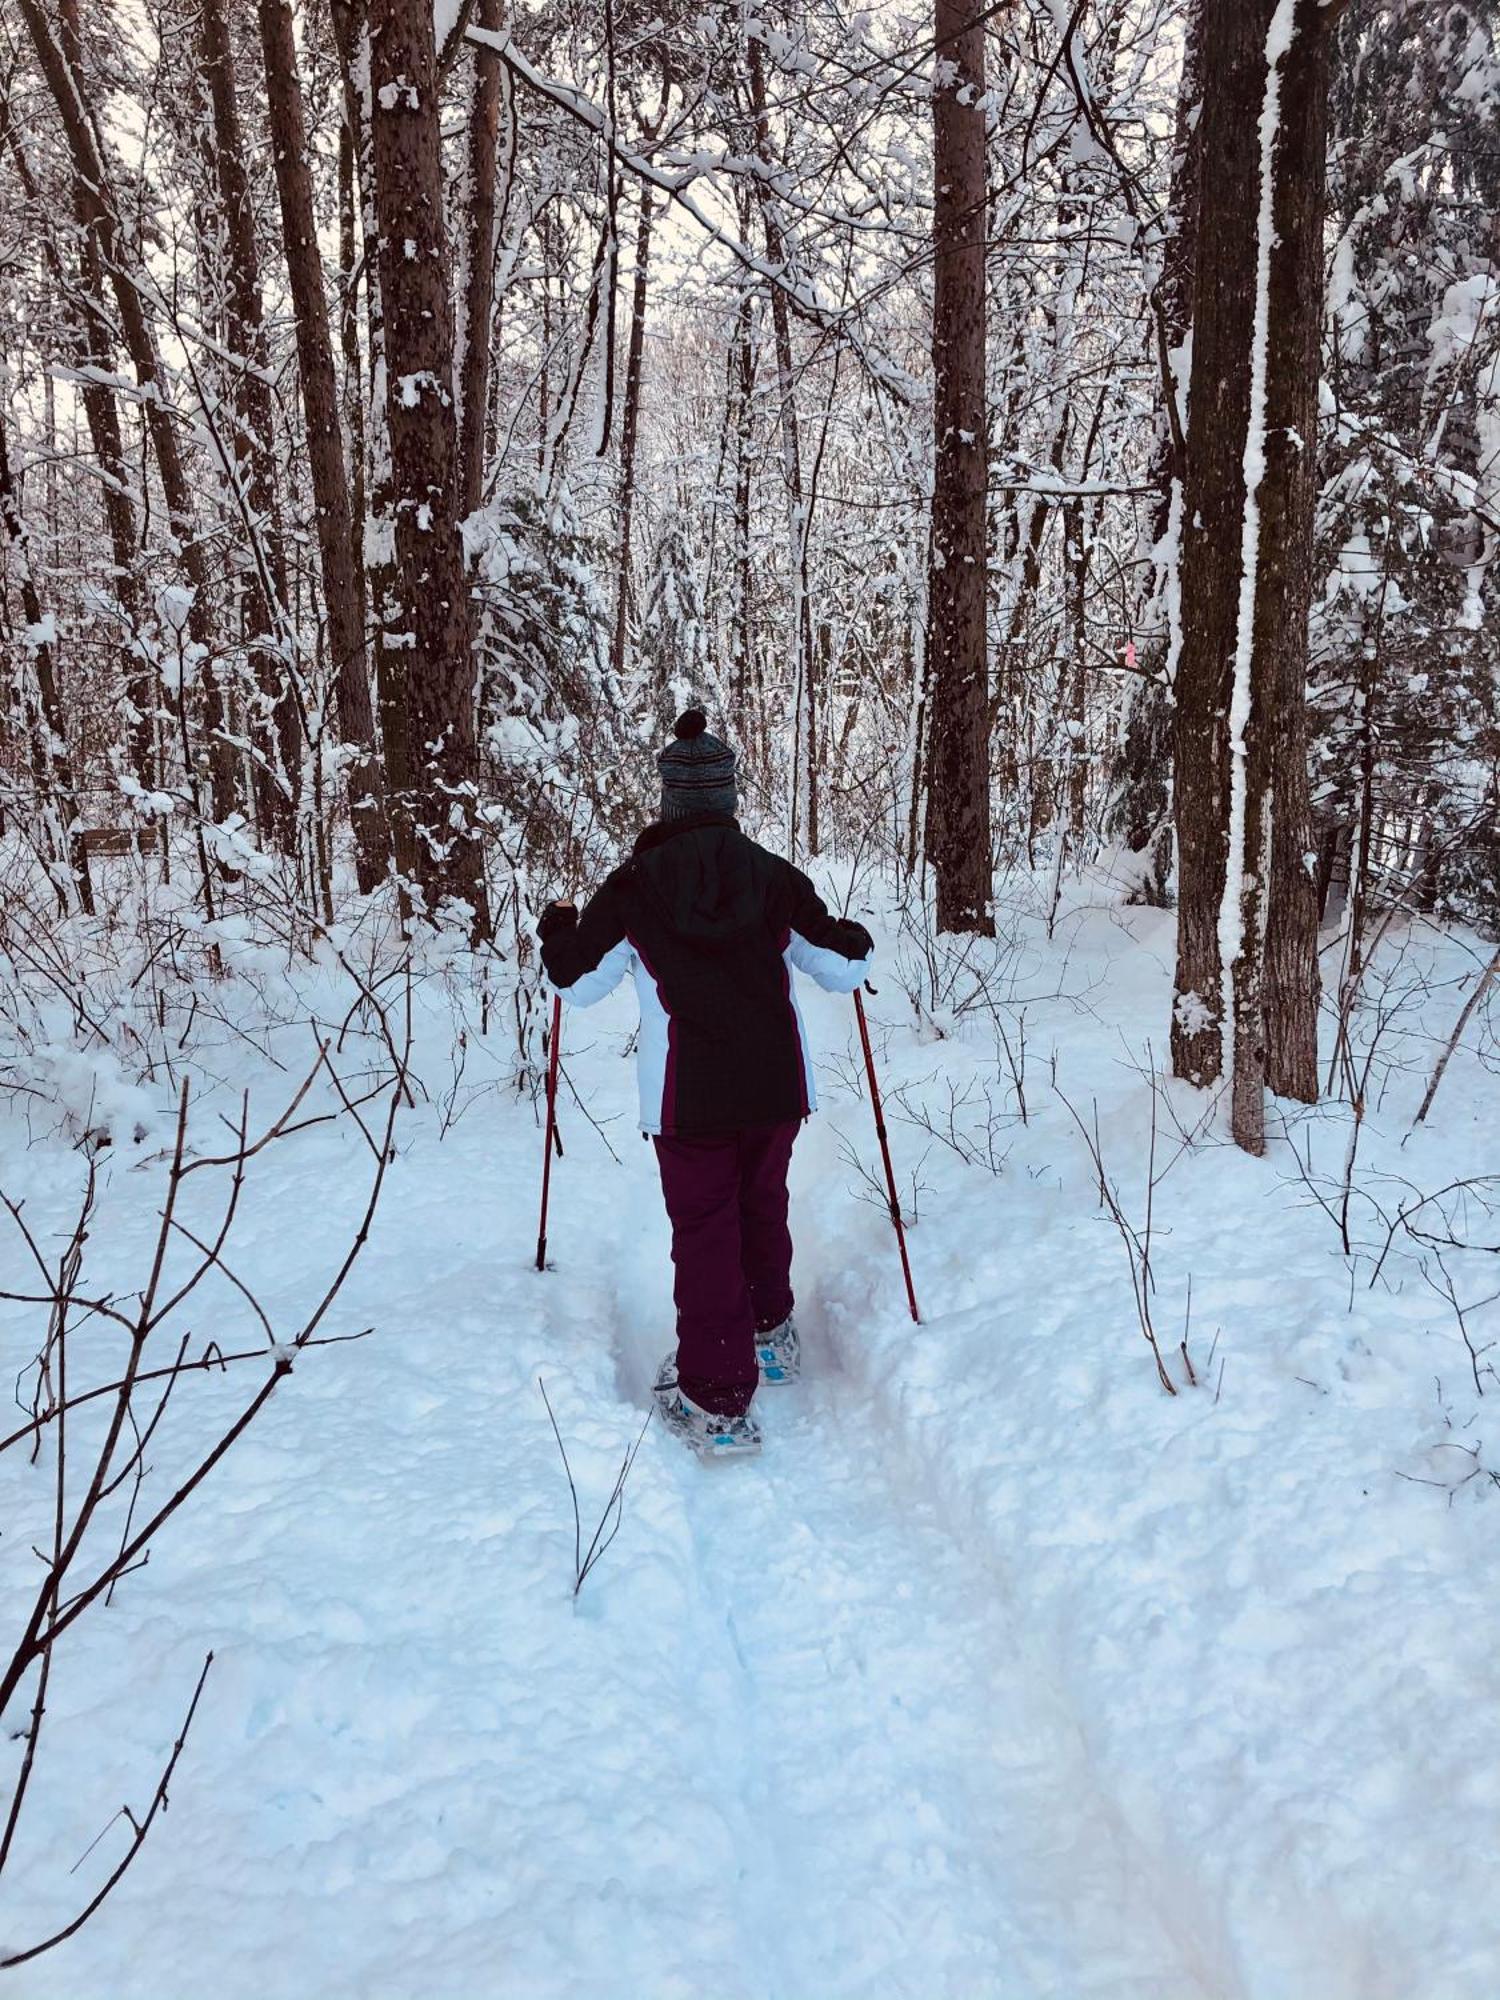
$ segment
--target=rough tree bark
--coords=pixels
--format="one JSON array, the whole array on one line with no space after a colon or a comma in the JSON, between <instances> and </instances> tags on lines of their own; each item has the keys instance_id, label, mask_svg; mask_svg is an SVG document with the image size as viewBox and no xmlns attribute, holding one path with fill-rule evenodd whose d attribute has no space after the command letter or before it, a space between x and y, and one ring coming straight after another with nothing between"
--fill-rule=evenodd
<instances>
[{"instance_id":1,"label":"rough tree bark","mask_svg":"<svg viewBox=\"0 0 1500 2000\"><path fill-rule=\"evenodd\" d=\"M476 45L474 83L469 118L467 246L456 369L460 390L460 514L466 519L481 503L491 364L491 344L499 222L496 194L502 107L509 113L508 97L512 87L507 67L495 50ZM496 33L504 27L504 0L477 0L474 25Z\"/></svg>"},{"instance_id":2,"label":"rough tree bark","mask_svg":"<svg viewBox=\"0 0 1500 2000\"><path fill-rule=\"evenodd\" d=\"M1205 0L1203 124L1214 137L1204 156L1199 227L1215 254L1198 262L1184 507L1182 653L1177 679L1176 804L1180 894L1173 1056L1176 1074L1207 1084L1223 1071L1225 1016L1233 1015L1232 1125L1237 1141L1251 1152L1263 1150L1263 1091L1268 1075L1304 1088L1316 1022L1315 903L1303 850L1308 846L1304 690L1315 478L1315 406L1321 305L1324 132L1332 9L1304 0ZM1268 135L1271 200L1267 229L1262 227L1263 128ZM1268 1053L1266 1000L1274 986L1277 1054Z\"/></svg>"},{"instance_id":3,"label":"rough tree bark","mask_svg":"<svg viewBox=\"0 0 1500 2000\"><path fill-rule=\"evenodd\" d=\"M371 126L385 346L385 391L394 493L395 556L393 590L399 625L387 618L386 647L398 646L405 659L407 733L412 767L406 794L395 803L415 835L415 874L431 914L448 897L470 905L476 932L489 926L476 825L477 766L470 608L459 522L458 447L453 375L452 266L445 220L438 72L430 0L371 0L369 15Z\"/></svg>"},{"instance_id":4,"label":"rough tree bark","mask_svg":"<svg viewBox=\"0 0 1500 2000\"><path fill-rule=\"evenodd\" d=\"M1323 315L1328 107L1334 24L1343 4L1316 6L1304 0L1296 15L1297 40L1285 64L1281 108L1281 158L1276 181L1270 283L1271 346L1267 382L1268 455L1261 495L1262 557L1256 612L1256 654L1270 661L1265 694L1271 738L1270 775L1274 798L1264 949L1265 1080L1277 1094L1315 1103L1319 1089L1317 1037L1320 988L1317 942L1318 917L1308 765L1306 687L1318 472L1318 393Z\"/></svg>"},{"instance_id":5,"label":"rough tree bark","mask_svg":"<svg viewBox=\"0 0 1500 2000\"><path fill-rule=\"evenodd\" d=\"M291 670L278 638L287 602L287 576L277 511L272 402L254 210L240 116L234 52L225 0L200 0L199 24L201 65L212 109L214 170L221 206L226 274L226 343L232 358L235 404L234 475L254 546L245 576L245 628L252 674L262 705L252 732L257 752L255 782L260 815L283 853L295 852L303 731Z\"/></svg>"},{"instance_id":6,"label":"rough tree bark","mask_svg":"<svg viewBox=\"0 0 1500 2000\"><path fill-rule=\"evenodd\" d=\"M317 232L304 109L291 12L282 0L259 0L259 19L269 121L291 295L295 313L298 358L330 652L335 666L340 738L355 752L347 777L359 886L367 893L387 875L390 844L375 737L359 558L352 517L329 318Z\"/></svg>"},{"instance_id":7,"label":"rough tree bark","mask_svg":"<svg viewBox=\"0 0 1500 2000\"><path fill-rule=\"evenodd\" d=\"M936 881L936 920L939 931L993 934L987 660L987 464L985 271L986 133L983 24L965 0L935 0L935 43L944 67L933 88L934 179L933 268L934 470L928 616L928 720L926 846Z\"/></svg>"},{"instance_id":8,"label":"rough tree bark","mask_svg":"<svg viewBox=\"0 0 1500 2000\"><path fill-rule=\"evenodd\" d=\"M631 317L622 400L620 491L616 598L610 660L611 675L617 687L623 674L632 598L631 541L636 481L636 466L644 356L644 335L648 300L649 264L653 215L653 190L645 181L640 190L632 288Z\"/></svg>"},{"instance_id":9,"label":"rough tree bark","mask_svg":"<svg viewBox=\"0 0 1500 2000\"><path fill-rule=\"evenodd\" d=\"M1157 626L1165 619L1168 629L1141 652L1141 678L1129 689L1121 746L1115 764L1108 827L1134 853L1151 852L1139 892L1148 904L1166 905L1172 848L1171 832L1173 697L1169 679L1175 670L1169 604L1179 564L1185 453L1185 380L1181 380L1184 344L1191 330L1197 250L1202 144L1202 0L1191 0L1184 28L1183 67L1179 86L1161 272L1154 296L1163 415L1151 478L1159 491L1150 524L1152 567L1145 613Z\"/></svg>"},{"instance_id":10,"label":"rough tree bark","mask_svg":"<svg viewBox=\"0 0 1500 2000\"><path fill-rule=\"evenodd\" d=\"M121 337L144 395L143 402L171 530L192 595L187 632L207 662L215 648L207 561L196 531L192 495L167 393L168 387L122 233L79 62L77 0L61 0L55 34L42 0L18 0L18 5L62 125L76 179L84 232L91 238L114 300ZM236 752L225 736L222 692L211 668L206 666L202 686L214 817L222 822L237 810Z\"/></svg>"},{"instance_id":11,"label":"rough tree bark","mask_svg":"<svg viewBox=\"0 0 1500 2000\"><path fill-rule=\"evenodd\" d=\"M755 371L753 332L753 298L748 290L742 294L736 313L735 331L728 362L734 433L734 522L732 648L731 683L737 710L743 715L756 683L751 517L751 497Z\"/></svg>"},{"instance_id":12,"label":"rough tree bark","mask_svg":"<svg viewBox=\"0 0 1500 2000\"><path fill-rule=\"evenodd\" d=\"M410 815L396 808L410 784L405 651L387 643L388 630L400 637L402 609L396 589L393 475L386 403L387 385L385 316L379 270L380 234L376 208L369 18L365 0L330 0L330 14L339 50L345 97L345 124L352 136L359 199L368 351L368 388L363 404L364 430L356 445L362 468L363 509L354 526L364 582L374 663L391 844L397 873L403 883L415 880L417 870Z\"/></svg>"}]
</instances>

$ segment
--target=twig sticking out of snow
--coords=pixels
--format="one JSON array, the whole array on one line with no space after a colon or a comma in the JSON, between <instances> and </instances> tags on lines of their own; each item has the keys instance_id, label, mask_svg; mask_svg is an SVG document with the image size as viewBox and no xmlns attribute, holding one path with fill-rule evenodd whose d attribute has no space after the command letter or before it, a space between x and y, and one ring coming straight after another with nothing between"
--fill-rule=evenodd
<instances>
[{"instance_id":1,"label":"twig sticking out of snow","mask_svg":"<svg viewBox=\"0 0 1500 2000\"><path fill-rule=\"evenodd\" d=\"M1153 1077L1152 1106L1145 1215L1139 1228L1129 1220L1105 1165L1098 1123L1098 1105L1094 1103L1092 1128L1086 1124L1068 1098L1053 1082L1056 1093L1082 1136L1093 1166L1101 1204L1115 1227L1127 1252L1134 1301L1141 1333L1151 1350L1160 1384L1170 1396L1180 1393L1167 1370L1154 1324L1152 1302L1155 1286L1152 1258L1155 1190L1166 1170L1159 1173L1156 1166L1158 1096ZM1189 1317L1185 1316L1181 1349L1191 1387L1198 1384L1188 1353ZM1189 1288L1187 1312L1190 1316L1191 1292Z\"/></svg>"},{"instance_id":2,"label":"twig sticking out of snow","mask_svg":"<svg viewBox=\"0 0 1500 2000\"><path fill-rule=\"evenodd\" d=\"M579 1495L566 1449L543 1379L539 1375L538 1384L558 1447L568 1484L575 1526L575 1581L572 1595L577 1598L587 1577L597 1565L618 1533L622 1523L625 1486L651 1420L653 1410L649 1409L639 1432L625 1452L613 1486L586 1552L582 1549Z\"/></svg>"}]
</instances>

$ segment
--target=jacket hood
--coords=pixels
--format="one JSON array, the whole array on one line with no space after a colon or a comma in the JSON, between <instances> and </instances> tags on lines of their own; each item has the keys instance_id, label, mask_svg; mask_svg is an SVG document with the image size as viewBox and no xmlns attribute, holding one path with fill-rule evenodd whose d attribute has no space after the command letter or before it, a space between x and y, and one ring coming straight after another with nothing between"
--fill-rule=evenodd
<instances>
[{"instance_id":1,"label":"jacket hood","mask_svg":"<svg viewBox=\"0 0 1500 2000\"><path fill-rule=\"evenodd\" d=\"M636 843L632 872L678 934L707 940L725 938L748 930L762 919L762 906L753 868L754 849L732 818L721 815L703 815L680 821L659 822L645 829Z\"/></svg>"}]
</instances>

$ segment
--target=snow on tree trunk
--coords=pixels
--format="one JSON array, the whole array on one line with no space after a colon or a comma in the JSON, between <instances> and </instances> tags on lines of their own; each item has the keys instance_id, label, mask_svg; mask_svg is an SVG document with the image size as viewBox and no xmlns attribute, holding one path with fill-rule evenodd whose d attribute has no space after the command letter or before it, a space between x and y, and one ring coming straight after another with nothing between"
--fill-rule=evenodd
<instances>
[{"instance_id":1,"label":"snow on tree trunk","mask_svg":"<svg viewBox=\"0 0 1500 2000\"><path fill-rule=\"evenodd\" d=\"M453 373L452 267L445 221L439 82L430 0L371 0L369 42L376 213L379 231L379 276L385 335L385 390L394 498L394 613L386 614L386 647L403 653L410 778L399 807L414 834L416 878L431 914L448 898L469 905L475 931L487 929L488 917L476 824L477 762L470 608L459 518L458 444Z\"/></svg>"},{"instance_id":2,"label":"snow on tree trunk","mask_svg":"<svg viewBox=\"0 0 1500 2000\"><path fill-rule=\"evenodd\" d=\"M363 574L377 698L391 849L397 874L405 882L415 878L416 861L410 816L398 808L408 789L411 761L408 745L405 651L387 643L388 620L399 635L402 610L396 595L392 470L386 403L386 338L379 268L379 228L376 207L369 21L362 0L330 0L330 11L344 76L345 124L352 137L358 185L369 364L363 435L350 448L362 463L363 512L353 527L358 556L356 574Z\"/></svg>"},{"instance_id":3,"label":"snow on tree trunk","mask_svg":"<svg viewBox=\"0 0 1500 2000\"><path fill-rule=\"evenodd\" d=\"M1176 801L1180 896L1173 1053L1175 1072L1201 1085L1233 1069L1232 1118L1236 1139L1252 1152L1263 1148L1263 1092L1268 1073L1305 1091L1317 1008L1313 888L1302 854L1308 842L1303 708L1315 469L1312 418L1316 398L1328 13L1313 0L1209 0L1205 12L1204 155L1184 508L1181 658L1177 674ZM1267 999L1274 988L1277 1055L1267 1054Z\"/></svg>"},{"instance_id":4,"label":"snow on tree trunk","mask_svg":"<svg viewBox=\"0 0 1500 2000\"><path fill-rule=\"evenodd\" d=\"M989 781L989 710L987 654L987 468L985 272L986 128L983 25L961 0L936 0L933 78L933 478L927 647L928 709L926 848L936 881L936 920L939 931L993 934Z\"/></svg>"}]
</instances>

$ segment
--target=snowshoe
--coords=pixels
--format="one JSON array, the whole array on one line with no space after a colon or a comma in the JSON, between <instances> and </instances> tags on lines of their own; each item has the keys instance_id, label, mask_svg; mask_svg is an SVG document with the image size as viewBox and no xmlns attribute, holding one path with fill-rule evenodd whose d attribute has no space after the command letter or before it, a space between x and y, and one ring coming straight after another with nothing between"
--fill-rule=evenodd
<instances>
[{"instance_id":1,"label":"snowshoe","mask_svg":"<svg viewBox=\"0 0 1500 2000\"><path fill-rule=\"evenodd\" d=\"M732 1417L706 1411L683 1392L678 1381L675 1355L668 1355L661 1364L653 1389L654 1399L665 1426L701 1458L714 1459L754 1454L760 1451L763 1437L757 1420L748 1414Z\"/></svg>"},{"instance_id":2,"label":"snowshoe","mask_svg":"<svg viewBox=\"0 0 1500 2000\"><path fill-rule=\"evenodd\" d=\"M756 1354L761 1384L787 1384L797 1380L801 1372L800 1340L793 1315L789 1314L780 1324L756 1332Z\"/></svg>"}]
</instances>

